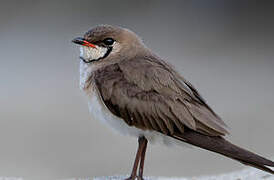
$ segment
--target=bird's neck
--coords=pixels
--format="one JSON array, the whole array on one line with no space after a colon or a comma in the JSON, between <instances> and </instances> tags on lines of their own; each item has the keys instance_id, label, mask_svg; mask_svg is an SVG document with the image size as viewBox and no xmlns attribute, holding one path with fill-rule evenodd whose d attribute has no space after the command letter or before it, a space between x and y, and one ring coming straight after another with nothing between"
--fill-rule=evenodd
<instances>
[{"instance_id":1,"label":"bird's neck","mask_svg":"<svg viewBox=\"0 0 274 180\"><path fill-rule=\"evenodd\" d=\"M91 85L92 87L93 80L92 75L93 77L93 73L96 69L96 65L88 64L82 61L80 61L80 78L79 85L81 90L85 91L90 88Z\"/></svg>"}]
</instances>

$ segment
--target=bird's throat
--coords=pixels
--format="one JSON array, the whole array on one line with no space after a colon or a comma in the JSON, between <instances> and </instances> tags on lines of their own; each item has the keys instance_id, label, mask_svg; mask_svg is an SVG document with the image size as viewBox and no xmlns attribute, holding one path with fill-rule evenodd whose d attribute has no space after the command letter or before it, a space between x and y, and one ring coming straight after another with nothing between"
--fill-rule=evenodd
<instances>
[{"instance_id":1,"label":"bird's throat","mask_svg":"<svg viewBox=\"0 0 274 180\"><path fill-rule=\"evenodd\" d=\"M82 46L80 48L80 59L81 59L86 63L88 63L99 60L106 57L110 52L110 49L106 47L96 46L96 48L94 48L90 47Z\"/></svg>"}]
</instances>

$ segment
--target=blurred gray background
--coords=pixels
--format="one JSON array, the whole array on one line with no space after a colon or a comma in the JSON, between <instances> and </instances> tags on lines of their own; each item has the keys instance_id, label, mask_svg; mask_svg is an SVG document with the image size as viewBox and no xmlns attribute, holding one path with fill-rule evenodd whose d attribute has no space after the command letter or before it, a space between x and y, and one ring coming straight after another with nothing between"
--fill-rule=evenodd
<instances>
[{"instance_id":1,"label":"blurred gray background","mask_svg":"<svg viewBox=\"0 0 274 180\"><path fill-rule=\"evenodd\" d=\"M199 89L200 93L231 128L231 134L228 138L235 143L267 157L274 156L274 50L274 6L268 1L225 1L221 0L209 1L158 1L154 0L124 1L93 1L89 0L73 1L15 1L1 1L0 14L0 83L0 176L21 176L30 179L54 179L122 174L130 173L135 155L137 144L137 139L116 134L96 120L90 118L86 100L78 87L79 79L79 48L70 42L74 37L81 36L85 31L98 24L109 24L127 27L141 36L148 47L170 63ZM158 145L149 145L145 167L145 175L162 176L187 176L222 173L239 169L244 167L236 162L218 155L197 148L185 149L181 147L171 148Z\"/></svg>"}]
</instances>

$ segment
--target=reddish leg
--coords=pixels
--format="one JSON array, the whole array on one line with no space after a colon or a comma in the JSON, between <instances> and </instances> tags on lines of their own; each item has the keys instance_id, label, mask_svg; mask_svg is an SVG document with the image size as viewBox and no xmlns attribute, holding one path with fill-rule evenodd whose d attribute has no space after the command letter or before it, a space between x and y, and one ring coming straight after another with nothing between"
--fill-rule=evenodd
<instances>
[{"instance_id":1,"label":"reddish leg","mask_svg":"<svg viewBox=\"0 0 274 180\"><path fill-rule=\"evenodd\" d=\"M148 142L146 138L144 138L145 140L144 139L145 143L144 141L144 147L142 151L140 163L139 168L138 179L140 180L144 180L143 177L143 173L144 165L146 150L147 146L147 142Z\"/></svg>"},{"instance_id":2,"label":"reddish leg","mask_svg":"<svg viewBox=\"0 0 274 180\"><path fill-rule=\"evenodd\" d=\"M136 155L135 160L132 171L131 176L125 180L135 180L137 175L137 171L138 165L140 161L140 159L143 154L143 150L146 146L147 142L146 138L142 136L143 137L139 137L138 140L138 149Z\"/></svg>"}]
</instances>

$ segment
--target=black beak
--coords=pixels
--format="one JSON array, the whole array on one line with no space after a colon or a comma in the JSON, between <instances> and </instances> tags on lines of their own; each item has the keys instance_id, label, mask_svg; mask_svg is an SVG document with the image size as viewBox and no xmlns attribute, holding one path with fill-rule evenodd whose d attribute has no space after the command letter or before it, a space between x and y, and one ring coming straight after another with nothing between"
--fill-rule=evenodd
<instances>
[{"instance_id":1,"label":"black beak","mask_svg":"<svg viewBox=\"0 0 274 180\"><path fill-rule=\"evenodd\" d=\"M89 42L83 38L79 37L76 38L72 40L73 43L85 46L95 48L97 47L93 44Z\"/></svg>"},{"instance_id":2,"label":"black beak","mask_svg":"<svg viewBox=\"0 0 274 180\"><path fill-rule=\"evenodd\" d=\"M84 42L84 38L78 37L72 40L72 42L76 44L82 45L86 44Z\"/></svg>"}]
</instances>

